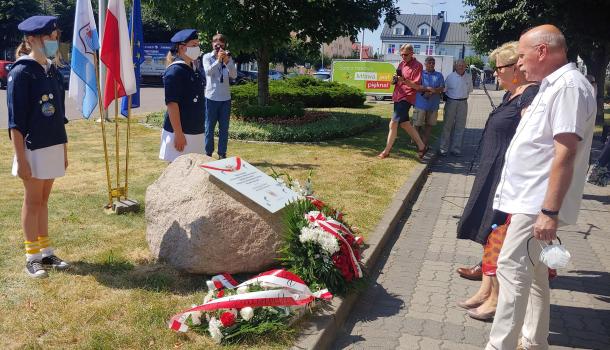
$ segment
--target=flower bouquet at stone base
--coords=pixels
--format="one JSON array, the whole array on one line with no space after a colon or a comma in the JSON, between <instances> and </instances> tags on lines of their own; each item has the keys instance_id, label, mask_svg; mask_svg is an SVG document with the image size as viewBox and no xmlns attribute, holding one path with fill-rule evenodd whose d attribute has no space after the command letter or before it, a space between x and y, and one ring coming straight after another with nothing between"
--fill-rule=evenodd
<instances>
[{"instance_id":1,"label":"flower bouquet at stone base","mask_svg":"<svg viewBox=\"0 0 610 350\"><path fill-rule=\"evenodd\" d=\"M362 238L355 236L349 226L343 219L343 214L313 196L311 177L307 179L305 187L301 188L298 182L294 180L287 175L274 172L272 176L292 189L300 195L298 200L284 208L285 240L284 244L280 250L280 260L284 266L299 276L309 285L313 288L327 288L332 294L345 295L351 290L364 284L363 271L361 264L361 253L363 242Z\"/></svg>"},{"instance_id":2,"label":"flower bouquet at stone base","mask_svg":"<svg viewBox=\"0 0 610 350\"><path fill-rule=\"evenodd\" d=\"M317 299L331 300L332 296L326 289L313 293L309 288L297 275L282 269L277 269L262 273L255 277L239 284L228 274L214 276L208 283L208 291L202 304L173 316L169 323L169 328L179 332L185 332L191 327L197 332L208 335L218 344L222 343L227 344L238 343L251 339L255 340L262 336L279 336L293 332L292 323L305 313L307 306Z\"/></svg>"}]
</instances>

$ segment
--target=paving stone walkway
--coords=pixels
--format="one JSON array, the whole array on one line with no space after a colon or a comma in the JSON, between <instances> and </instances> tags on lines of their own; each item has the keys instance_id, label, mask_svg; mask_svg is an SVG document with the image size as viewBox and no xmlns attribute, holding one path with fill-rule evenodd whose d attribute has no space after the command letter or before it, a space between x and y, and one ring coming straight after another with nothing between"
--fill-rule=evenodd
<instances>
[{"instance_id":1,"label":"paving stone walkway","mask_svg":"<svg viewBox=\"0 0 610 350\"><path fill-rule=\"evenodd\" d=\"M456 227L475 177L467 172L491 106L483 93L475 91L469 100L469 114L464 143L464 157L440 158L434 166L420 194L385 250L371 278L371 286L363 293L333 345L334 349L482 349L487 341L491 324L472 319L455 303L475 293L480 283L463 279L455 273L456 268L479 262L482 251L481 246L473 242L456 239ZM559 235L573 256L569 269L559 271L559 276L551 282L551 320L549 341L552 349L576 348L581 349L610 349L610 187L600 188L587 184L578 224L560 229ZM500 92L492 92L493 100L500 101Z\"/></svg>"}]
</instances>

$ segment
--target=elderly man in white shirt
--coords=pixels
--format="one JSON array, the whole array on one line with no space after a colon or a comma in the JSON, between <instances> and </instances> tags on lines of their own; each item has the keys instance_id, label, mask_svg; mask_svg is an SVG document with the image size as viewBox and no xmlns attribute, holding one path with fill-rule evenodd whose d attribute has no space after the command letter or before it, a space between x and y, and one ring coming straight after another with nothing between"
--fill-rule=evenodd
<instances>
[{"instance_id":1,"label":"elderly man in white shirt","mask_svg":"<svg viewBox=\"0 0 610 350\"><path fill-rule=\"evenodd\" d=\"M559 226L576 223L582 196L592 140L596 110L596 105L592 87L574 64L567 61L565 37L554 25L543 25L524 32L519 41L519 69L525 72L527 80L541 82L539 93L532 102L522 118L506 154L504 167L494 200L494 208L512 215L505 240L499 256L497 274L500 285L499 299L488 343L486 349L516 349L519 342L519 331L522 335L520 349L548 349L550 296L547 267L539 259L543 245L557 237L556 233Z\"/></svg>"},{"instance_id":2,"label":"elderly man in white shirt","mask_svg":"<svg viewBox=\"0 0 610 350\"><path fill-rule=\"evenodd\" d=\"M444 122L440 145L440 155L445 156L449 151L456 156L461 156L461 151L464 129L465 129L468 107L467 101L469 94L473 91L472 76L465 72L466 65L463 59L458 59L454 66L455 70L446 77L445 84L445 92L447 99L444 109L444 114L443 118Z\"/></svg>"}]
</instances>

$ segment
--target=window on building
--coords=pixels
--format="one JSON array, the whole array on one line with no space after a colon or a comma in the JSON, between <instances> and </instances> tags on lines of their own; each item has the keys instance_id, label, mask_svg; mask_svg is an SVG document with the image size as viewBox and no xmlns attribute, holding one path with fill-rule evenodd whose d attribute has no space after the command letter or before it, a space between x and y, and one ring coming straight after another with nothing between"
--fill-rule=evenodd
<instances>
[{"instance_id":1,"label":"window on building","mask_svg":"<svg viewBox=\"0 0 610 350\"><path fill-rule=\"evenodd\" d=\"M421 27L419 33L420 36L427 36L428 34L428 28L426 27Z\"/></svg>"},{"instance_id":2,"label":"window on building","mask_svg":"<svg viewBox=\"0 0 610 350\"><path fill-rule=\"evenodd\" d=\"M426 55L433 55L434 53L434 46L432 45L426 45Z\"/></svg>"},{"instance_id":3,"label":"window on building","mask_svg":"<svg viewBox=\"0 0 610 350\"><path fill-rule=\"evenodd\" d=\"M420 54L421 50L421 46L419 45L413 45L414 54Z\"/></svg>"},{"instance_id":4,"label":"window on building","mask_svg":"<svg viewBox=\"0 0 610 350\"><path fill-rule=\"evenodd\" d=\"M399 25L394 28L394 35L403 35L403 27Z\"/></svg>"},{"instance_id":5,"label":"window on building","mask_svg":"<svg viewBox=\"0 0 610 350\"><path fill-rule=\"evenodd\" d=\"M388 44L387 49L387 53L390 54L394 54L396 50L396 44Z\"/></svg>"}]
</instances>

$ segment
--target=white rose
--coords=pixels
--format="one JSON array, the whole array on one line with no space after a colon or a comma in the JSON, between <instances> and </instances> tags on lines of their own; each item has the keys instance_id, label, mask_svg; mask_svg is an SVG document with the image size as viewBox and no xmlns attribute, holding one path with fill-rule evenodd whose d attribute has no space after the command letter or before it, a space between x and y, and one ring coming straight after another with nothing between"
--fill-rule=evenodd
<instances>
[{"instance_id":1,"label":"white rose","mask_svg":"<svg viewBox=\"0 0 610 350\"><path fill-rule=\"evenodd\" d=\"M202 312L200 311L195 311L191 313L191 321L193 325L201 325L201 320Z\"/></svg>"},{"instance_id":2,"label":"white rose","mask_svg":"<svg viewBox=\"0 0 610 350\"><path fill-rule=\"evenodd\" d=\"M241 316L245 321L249 321L254 315L254 313L253 308L249 307L244 307L239 312Z\"/></svg>"},{"instance_id":3,"label":"white rose","mask_svg":"<svg viewBox=\"0 0 610 350\"><path fill-rule=\"evenodd\" d=\"M214 341L214 342L218 344L222 341L223 335L220 329L221 325L222 325L221 321L217 320L216 318L212 317L209 322L208 332L209 332L211 337Z\"/></svg>"},{"instance_id":4,"label":"white rose","mask_svg":"<svg viewBox=\"0 0 610 350\"><path fill-rule=\"evenodd\" d=\"M204 298L203 303L204 304L208 303L209 301L213 299L214 294L213 291L210 290L206 295Z\"/></svg>"},{"instance_id":5,"label":"white rose","mask_svg":"<svg viewBox=\"0 0 610 350\"><path fill-rule=\"evenodd\" d=\"M242 286L238 288L237 289L237 294L244 294L249 292L249 287L247 286Z\"/></svg>"}]
</instances>

